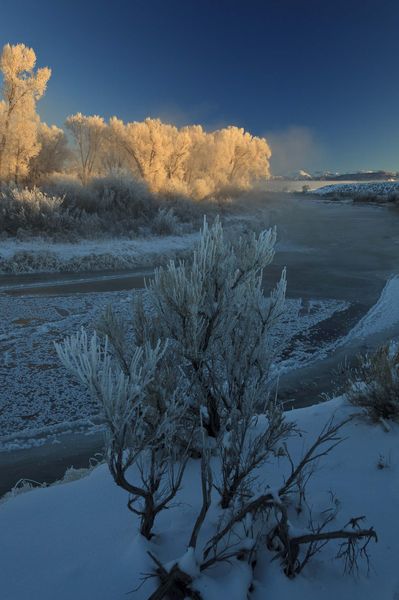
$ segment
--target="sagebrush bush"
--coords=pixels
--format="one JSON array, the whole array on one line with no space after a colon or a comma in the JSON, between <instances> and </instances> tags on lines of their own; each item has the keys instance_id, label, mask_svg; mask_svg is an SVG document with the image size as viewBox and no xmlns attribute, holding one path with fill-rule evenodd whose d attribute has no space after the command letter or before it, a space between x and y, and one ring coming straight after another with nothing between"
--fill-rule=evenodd
<instances>
[{"instance_id":1,"label":"sagebrush bush","mask_svg":"<svg viewBox=\"0 0 399 600\"><path fill-rule=\"evenodd\" d=\"M46 188L51 192L62 193L64 200L64 206L75 209L83 210L89 213L111 213L115 215L122 214L126 217L138 218L143 217L149 217L156 213L159 203L149 191L145 184L135 180L130 176L122 174L109 175L111 176L94 178L85 186L78 180L49 182Z\"/></svg>"},{"instance_id":2,"label":"sagebrush bush","mask_svg":"<svg viewBox=\"0 0 399 600\"><path fill-rule=\"evenodd\" d=\"M14 186L3 186L0 190L0 233L4 233L22 238L32 235L39 235L50 236L59 240L77 241L80 237L96 237L106 230L95 213L91 215L84 211L74 211L64 206L64 200L62 196L48 194L36 187L31 189L25 188L21 189Z\"/></svg>"},{"instance_id":3,"label":"sagebrush bush","mask_svg":"<svg viewBox=\"0 0 399 600\"><path fill-rule=\"evenodd\" d=\"M148 234L165 235L178 234L190 232L201 223L204 215L214 216L228 209L218 201L197 202L175 194L157 195L150 192L145 184L135 180L129 175L117 173L104 177L93 178L87 185L83 185L75 176L55 176L47 179L41 188L23 189L13 186L3 186L0 190L0 235L16 236L24 239L33 235L49 236L56 241L76 241L80 239L113 236L135 237Z\"/></svg>"},{"instance_id":4,"label":"sagebrush bush","mask_svg":"<svg viewBox=\"0 0 399 600\"><path fill-rule=\"evenodd\" d=\"M151 228L152 232L158 235L170 235L177 234L181 232L181 227L175 214L174 213L173 209L160 208L152 223Z\"/></svg>"},{"instance_id":5,"label":"sagebrush bush","mask_svg":"<svg viewBox=\"0 0 399 600\"><path fill-rule=\"evenodd\" d=\"M399 344L391 342L382 346L375 353L358 356L356 367L349 370L347 384L347 397L352 404L363 408L371 419L376 422L383 420L399 420Z\"/></svg>"},{"instance_id":6,"label":"sagebrush bush","mask_svg":"<svg viewBox=\"0 0 399 600\"><path fill-rule=\"evenodd\" d=\"M313 519L305 488L315 469L315 461L326 455L341 441L340 430L348 421L336 423L332 417L295 465L286 445L287 437L300 435L293 424L285 419L282 404L270 392L270 369L276 356L274 335L285 311L285 270L269 297L265 296L262 285L263 271L273 260L277 230L271 229L241 237L232 244L226 239L219 218L210 228L205 219L199 243L188 261L169 261L166 266L157 270L142 294L136 296L128 319L121 318L110 306L97 324L97 331L90 335L83 329L55 346L61 362L90 393L98 404L107 432L105 455L114 482L129 494L128 509L140 518L140 533L148 540L164 535L158 515L172 505L183 506L181 488L197 486L191 493L196 494L197 509L178 534L184 539L186 551L183 556L165 555L165 565L148 553L156 564L153 574L159 581L153 598L202 598L195 590L197 574L226 561L234 578L242 578L242 566L248 564L247 589L251 589L252 573L259 553L273 552L288 577L293 578L300 573L312 557L331 540L342 540L337 556L344 559L348 569L357 569L357 557L362 556L368 563L367 544L377 538L374 528L362 529L357 524L363 517L351 519L352 527L327 531L327 527L336 517L337 507L323 511L320 522ZM271 486L268 481L272 469L279 471L283 460L288 460L289 470L280 473L280 484ZM308 528L304 529L298 521L298 502L307 514Z\"/></svg>"},{"instance_id":7,"label":"sagebrush bush","mask_svg":"<svg viewBox=\"0 0 399 600\"><path fill-rule=\"evenodd\" d=\"M17 234L19 229L35 231L52 230L68 227L70 219L68 212L62 210L62 206L63 198L56 196L51 196L47 195L37 188L31 190L8 186L1 187L0 198L0 206L1 230L13 235Z\"/></svg>"}]
</instances>

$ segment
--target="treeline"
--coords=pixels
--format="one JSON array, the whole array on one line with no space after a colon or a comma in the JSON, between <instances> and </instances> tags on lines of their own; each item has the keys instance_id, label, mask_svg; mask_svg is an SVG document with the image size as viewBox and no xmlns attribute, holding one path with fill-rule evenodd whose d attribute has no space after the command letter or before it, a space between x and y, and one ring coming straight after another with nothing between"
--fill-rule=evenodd
<instances>
[{"instance_id":1,"label":"treeline","mask_svg":"<svg viewBox=\"0 0 399 600\"><path fill-rule=\"evenodd\" d=\"M116 171L130 174L133 178L144 181L152 192L181 194L201 199L236 190L249 189L256 180L269 178L270 174L269 160L271 152L266 139L250 135L241 128L231 126L208 133L199 125L180 127L164 123L159 119L148 118L141 122L124 122L114 116L107 122L100 116L86 116L78 113L67 118L64 130L41 122L36 109L37 103L45 92L51 73L50 68L36 68L36 52L22 44L14 45L6 44L0 58L0 69L3 79L0 107L0 180L18 184L39 185L54 173L74 174L85 186L93 177L108 176Z\"/></svg>"}]
</instances>

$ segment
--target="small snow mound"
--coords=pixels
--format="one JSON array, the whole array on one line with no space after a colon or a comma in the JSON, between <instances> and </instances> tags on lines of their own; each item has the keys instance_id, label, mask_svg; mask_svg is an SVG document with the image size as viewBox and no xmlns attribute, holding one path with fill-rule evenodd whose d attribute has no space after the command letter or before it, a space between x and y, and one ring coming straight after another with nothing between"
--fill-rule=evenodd
<instances>
[{"instance_id":1,"label":"small snow mound","mask_svg":"<svg viewBox=\"0 0 399 600\"><path fill-rule=\"evenodd\" d=\"M191 576L193 579L199 576L200 572L197 561L195 555L194 548L189 547L184 555L180 559L178 562L179 568L185 573Z\"/></svg>"}]
</instances>

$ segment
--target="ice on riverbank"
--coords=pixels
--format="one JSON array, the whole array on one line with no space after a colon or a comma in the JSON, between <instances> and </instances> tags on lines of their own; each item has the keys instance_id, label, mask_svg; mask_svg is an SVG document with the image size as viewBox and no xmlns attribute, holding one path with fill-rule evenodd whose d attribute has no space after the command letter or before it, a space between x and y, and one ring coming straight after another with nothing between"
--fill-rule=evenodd
<instances>
[{"instance_id":1,"label":"ice on riverbank","mask_svg":"<svg viewBox=\"0 0 399 600\"><path fill-rule=\"evenodd\" d=\"M70 376L58 361L53 344L76 331L82 326L92 328L109 303L120 314L129 319L131 292L109 292L100 294L92 293L48 297L32 296L12 297L0 294L0 312L8 317L0 322L0 375L2 382L0 393L0 450L14 449L40 444L46 436L83 428L92 428L92 421L97 411L96 407L81 388ZM299 300L289 299L283 321L276 335L284 339L284 347L289 346L289 352L280 356L274 372L287 371L310 363L326 350L326 342L320 340L316 346L308 341L313 329L336 313L343 311L348 307L348 302L332 300L316 300L303 303Z\"/></svg>"}]
</instances>

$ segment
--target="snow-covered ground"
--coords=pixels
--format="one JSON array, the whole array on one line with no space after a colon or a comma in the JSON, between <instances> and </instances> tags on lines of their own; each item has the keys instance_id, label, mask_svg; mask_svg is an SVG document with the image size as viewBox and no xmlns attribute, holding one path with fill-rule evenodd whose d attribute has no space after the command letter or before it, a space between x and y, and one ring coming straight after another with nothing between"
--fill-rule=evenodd
<instances>
[{"instance_id":1,"label":"snow-covered ground","mask_svg":"<svg viewBox=\"0 0 399 600\"><path fill-rule=\"evenodd\" d=\"M191 247L199 238L199 232L190 234L148 238L133 240L115 238L111 239L87 240L75 243L53 243L40 238L23 241L12 239L0 241L0 273L17 273L71 271L77 272L110 269L124 269L148 264L154 261L154 257L172 257L176 254Z\"/></svg>"},{"instance_id":2,"label":"snow-covered ground","mask_svg":"<svg viewBox=\"0 0 399 600\"><path fill-rule=\"evenodd\" d=\"M0 506L0 532L1 600L119 600L129 597L146 600L157 586L154 579L143 579L154 567L146 551L150 550L164 563L172 564L184 555L191 528L200 506L199 481L199 461L191 461L185 475L179 501L157 517L154 539L149 542L139 536L137 518L126 508L127 494L115 486L105 465L101 465L79 480L32 491L6 499ZM399 522L397 516L399 501L399 425L393 424L389 432L356 416L343 430L344 441L320 461L308 487L307 497L315 520L333 503L340 510L329 528L340 529L353 517L366 516L365 525L375 527L379 542L369 544L370 571L367 575L367 564L360 562L360 573L352 575L343 573L343 563L335 558L340 540L329 542L294 580L287 579L273 553L262 546L257 556L251 599L308 600L397 600L399 596L399 576L397 565L399 550ZM222 567L210 569L196 576L195 585L205 600L246 600L249 569L245 562L233 560ZM345 418L355 410L341 398L323 404L291 411L286 418L297 423L304 436L288 439L288 447L295 463L332 415L338 420ZM288 462L281 457L265 466L260 479L260 488L278 486L289 471ZM205 523L204 536L214 532L220 510L215 491L212 508ZM304 530L308 525L303 516L292 509L290 516L292 527Z\"/></svg>"},{"instance_id":3,"label":"snow-covered ground","mask_svg":"<svg viewBox=\"0 0 399 600\"><path fill-rule=\"evenodd\" d=\"M380 297L376 303L348 334L342 342L346 344L355 339L365 338L389 329L399 323L399 275L391 277L387 282L381 293Z\"/></svg>"},{"instance_id":4,"label":"snow-covered ground","mask_svg":"<svg viewBox=\"0 0 399 600\"><path fill-rule=\"evenodd\" d=\"M303 192L304 187L308 190L316 191L326 185L326 180L302 179L303 180L294 179L271 179L261 183L260 187L261 191L276 192L274 193L283 192L281 193L290 192ZM343 181L340 180L336 181L331 181L328 183L332 185L353 184L358 182L348 181Z\"/></svg>"},{"instance_id":5,"label":"snow-covered ground","mask_svg":"<svg viewBox=\"0 0 399 600\"><path fill-rule=\"evenodd\" d=\"M322 195L335 194L333 193L341 194L368 195L385 196L399 193L399 181L377 181L375 182L370 182L362 183L358 182L344 183L334 183L315 188L311 188L311 191L317 194Z\"/></svg>"}]
</instances>

